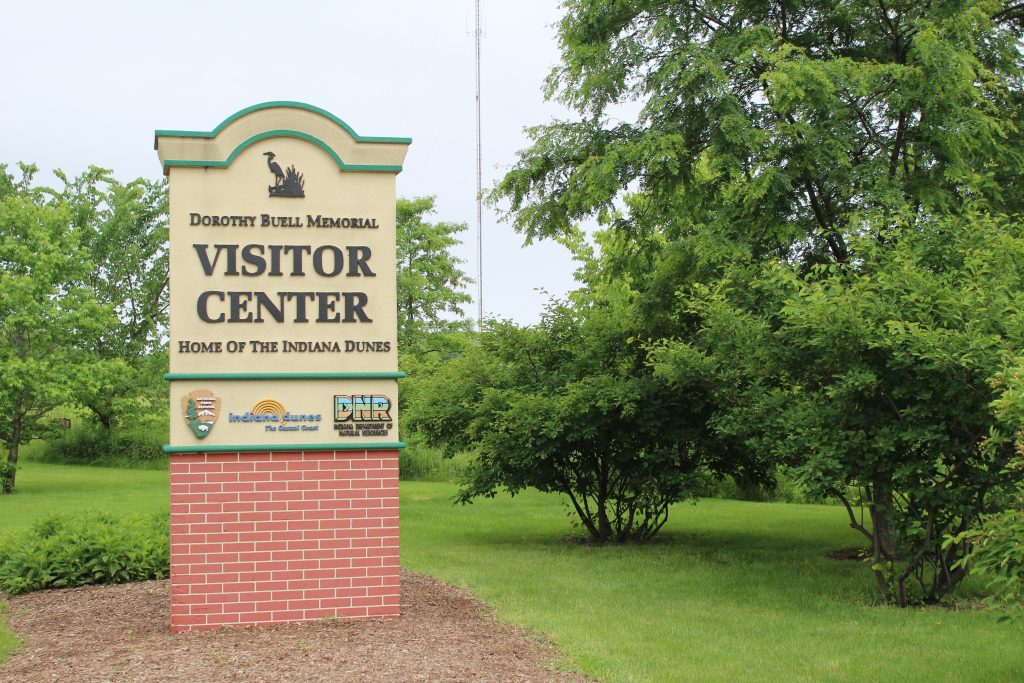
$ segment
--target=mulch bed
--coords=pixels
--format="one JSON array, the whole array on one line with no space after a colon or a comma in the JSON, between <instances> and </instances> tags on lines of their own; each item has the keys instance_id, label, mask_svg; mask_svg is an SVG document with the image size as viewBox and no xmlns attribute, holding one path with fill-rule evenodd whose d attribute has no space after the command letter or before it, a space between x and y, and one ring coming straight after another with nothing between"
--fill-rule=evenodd
<instances>
[{"instance_id":1,"label":"mulch bed","mask_svg":"<svg viewBox=\"0 0 1024 683\"><path fill-rule=\"evenodd\" d=\"M556 669L553 663L563 659L555 648L528 633L496 621L492 611L465 591L412 572L402 571L402 618L389 620L349 621L338 620L255 628L234 628L174 634L169 633L169 584L165 581L48 591L9 598L9 623L25 644L0 666L0 681L77 683L108 682L237 682L440 681L587 681L581 676Z\"/></svg>"}]
</instances>

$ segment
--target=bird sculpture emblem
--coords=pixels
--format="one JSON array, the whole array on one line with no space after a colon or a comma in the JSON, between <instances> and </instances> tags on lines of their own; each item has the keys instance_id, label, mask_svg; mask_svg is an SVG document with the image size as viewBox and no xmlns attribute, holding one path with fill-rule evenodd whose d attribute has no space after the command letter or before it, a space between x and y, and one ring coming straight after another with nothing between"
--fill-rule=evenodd
<instances>
[{"instance_id":1,"label":"bird sculpture emblem","mask_svg":"<svg viewBox=\"0 0 1024 683\"><path fill-rule=\"evenodd\" d=\"M271 197L304 197L304 176L296 171L294 165L290 166L285 172L274 159L276 155L272 151L268 151L263 153L267 158L268 169L274 176L274 185L268 186L268 192Z\"/></svg>"}]
</instances>

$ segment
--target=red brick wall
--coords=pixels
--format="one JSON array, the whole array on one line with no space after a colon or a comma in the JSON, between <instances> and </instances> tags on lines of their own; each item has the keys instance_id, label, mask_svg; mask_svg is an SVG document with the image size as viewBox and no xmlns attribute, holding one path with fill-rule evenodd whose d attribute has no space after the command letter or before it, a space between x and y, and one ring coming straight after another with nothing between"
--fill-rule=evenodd
<instances>
[{"instance_id":1,"label":"red brick wall","mask_svg":"<svg viewBox=\"0 0 1024 683\"><path fill-rule=\"evenodd\" d=\"M398 617L399 611L398 451L311 451L305 452L180 454L171 456L170 494L171 556L171 629L177 631L232 625L247 625L335 618Z\"/></svg>"}]
</instances>

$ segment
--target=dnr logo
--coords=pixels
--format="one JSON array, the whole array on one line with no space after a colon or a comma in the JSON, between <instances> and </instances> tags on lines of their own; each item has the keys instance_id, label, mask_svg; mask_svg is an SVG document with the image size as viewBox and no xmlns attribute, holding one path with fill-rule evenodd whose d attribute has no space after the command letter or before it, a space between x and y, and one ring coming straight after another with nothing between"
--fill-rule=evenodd
<instances>
[{"instance_id":1,"label":"dnr logo","mask_svg":"<svg viewBox=\"0 0 1024 683\"><path fill-rule=\"evenodd\" d=\"M387 397L379 395L334 395L334 421L339 422L374 422L391 421L390 411L391 402Z\"/></svg>"}]
</instances>

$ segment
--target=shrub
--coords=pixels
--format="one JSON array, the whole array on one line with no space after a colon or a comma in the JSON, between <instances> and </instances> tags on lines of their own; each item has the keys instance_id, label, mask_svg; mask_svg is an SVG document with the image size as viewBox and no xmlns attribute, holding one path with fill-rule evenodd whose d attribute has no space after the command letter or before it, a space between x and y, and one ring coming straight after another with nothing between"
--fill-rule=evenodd
<instances>
[{"instance_id":1,"label":"shrub","mask_svg":"<svg viewBox=\"0 0 1024 683\"><path fill-rule=\"evenodd\" d=\"M478 454L467 469L457 500L465 504L479 497L492 497L501 489L514 494L528 487L566 495L581 527L597 543L651 540L665 525L672 504L696 495L705 470L720 475L742 472L752 481L764 475L762 464L734 441L721 440L709 428L708 405L692 393L674 388L648 368L648 351L636 338L634 297L622 283L607 287L603 280L590 289L577 290L568 301L551 300L537 324L522 328L509 321L489 321L477 336L477 343L415 383L420 399L404 424L432 446L445 448L445 454L471 450ZM581 271L599 267L580 252Z\"/></svg>"},{"instance_id":2,"label":"shrub","mask_svg":"<svg viewBox=\"0 0 1024 683\"><path fill-rule=\"evenodd\" d=\"M972 552L955 566L969 566L972 572L984 582L988 594L985 598L985 604L1002 612L999 620L1020 620L1024 615L1024 509L1012 509L985 516L977 527L954 536L946 536L946 546L967 542Z\"/></svg>"},{"instance_id":3,"label":"shrub","mask_svg":"<svg viewBox=\"0 0 1024 683\"><path fill-rule=\"evenodd\" d=\"M971 528L956 535L946 534L943 548L957 545L965 546L969 552L955 564L953 569L965 568L985 582L988 594L984 601L988 606L1001 611L1003 619L1024 619L1024 476L1024 434L1018 434L1015 455L1003 473L1018 480L1015 488L1001 497L994 497L993 507L1002 510L984 516Z\"/></svg>"},{"instance_id":4,"label":"shrub","mask_svg":"<svg viewBox=\"0 0 1024 683\"><path fill-rule=\"evenodd\" d=\"M84 427L71 430L49 440L39 457L42 462L62 464L77 464L142 468L161 467L167 458L161 449L167 438L166 428L142 428L122 430L108 430Z\"/></svg>"},{"instance_id":5,"label":"shrub","mask_svg":"<svg viewBox=\"0 0 1024 683\"><path fill-rule=\"evenodd\" d=\"M42 589L70 587L92 584L106 584L164 578L169 575L168 515L117 517L103 511L51 517L37 522L31 529L5 537L0 545L0 588L11 595Z\"/></svg>"},{"instance_id":6,"label":"shrub","mask_svg":"<svg viewBox=\"0 0 1024 683\"><path fill-rule=\"evenodd\" d=\"M14 487L16 464L5 461L0 461L0 494L9 494L13 492Z\"/></svg>"},{"instance_id":7,"label":"shrub","mask_svg":"<svg viewBox=\"0 0 1024 683\"><path fill-rule=\"evenodd\" d=\"M822 495L810 493L800 485L789 468L780 465L775 467L770 479L764 483L756 482L746 482L734 476L726 475L717 479L709 473L705 473L704 481L696 494L700 497L758 502L812 504L838 504L837 499Z\"/></svg>"},{"instance_id":8,"label":"shrub","mask_svg":"<svg viewBox=\"0 0 1024 683\"><path fill-rule=\"evenodd\" d=\"M970 553L962 564L968 564L972 573L978 575L986 582L989 594L985 601L990 607L1002 609L1006 618L1021 618L1024 614L1024 511L1012 509L986 517L980 527L953 538L947 539L947 543L955 543L966 539L971 547Z\"/></svg>"},{"instance_id":9,"label":"shrub","mask_svg":"<svg viewBox=\"0 0 1024 683\"><path fill-rule=\"evenodd\" d=\"M440 449L430 447L413 439L408 446L400 451L399 462L400 479L414 481L449 482L456 482L461 479L466 468L472 457L472 453L461 453L453 457L446 457Z\"/></svg>"}]
</instances>

